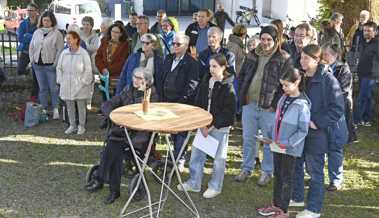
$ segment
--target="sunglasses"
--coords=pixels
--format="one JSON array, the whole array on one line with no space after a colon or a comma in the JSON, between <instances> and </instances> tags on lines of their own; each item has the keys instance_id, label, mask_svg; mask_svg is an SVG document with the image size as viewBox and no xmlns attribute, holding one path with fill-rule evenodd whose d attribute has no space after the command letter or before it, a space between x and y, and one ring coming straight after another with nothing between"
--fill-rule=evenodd
<instances>
[{"instance_id":1,"label":"sunglasses","mask_svg":"<svg viewBox=\"0 0 379 218\"><path fill-rule=\"evenodd\" d=\"M173 42L173 44L172 42L173 46L178 46L179 47L184 43Z\"/></svg>"}]
</instances>

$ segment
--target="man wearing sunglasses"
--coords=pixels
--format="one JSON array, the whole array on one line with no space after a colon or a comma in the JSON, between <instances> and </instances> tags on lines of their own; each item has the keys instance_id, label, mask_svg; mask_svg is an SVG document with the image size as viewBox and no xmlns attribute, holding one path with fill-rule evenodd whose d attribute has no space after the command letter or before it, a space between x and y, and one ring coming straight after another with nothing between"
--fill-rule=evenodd
<instances>
[{"instance_id":1,"label":"man wearing sunglasses","mask_svg":"<svg viewBox=\"0 0 379 218\"><path fill-rule=\"evenodd\" d=\"M164 62L161 80L156 82L158 94L163 102L171 102L187 104L193 104L196 92L196 88L198 84L199 65L197 61L186 52L189 45L189 36L179 33L178 33L174 39L173 44L173 53L167 56ZM187 135L187 132L183 132L172 136L174 143L174 155L177 157ZM179 170L182 170L184 165L184 159L180 161Z\"/></svg>"}]
</instances>

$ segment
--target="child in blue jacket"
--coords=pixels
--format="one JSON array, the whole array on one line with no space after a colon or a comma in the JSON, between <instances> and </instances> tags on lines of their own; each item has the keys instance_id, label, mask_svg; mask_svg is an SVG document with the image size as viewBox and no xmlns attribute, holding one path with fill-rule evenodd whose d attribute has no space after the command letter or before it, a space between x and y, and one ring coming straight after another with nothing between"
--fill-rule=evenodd
<instances>
[{"instance_id":1,"label":"child in blue jacket","mask_svg":"<svg viewBox=\"0 0 379 218\"><path fill-rule=\"evenodd\" d=\"M272 139L260 139L265 143L269 144L273 152L274 164L274 173L273 202L270 206L257 209L258 215L262 217L279 218L285 218L289 217L288 212L288 208L291 196L292 182L294 176L296 159L302 156L305 138L307 136L310 120L310 101L306 95L302 92L303 82L302 73L296 69L289 67L280 79L284 93L280 99L277 106L276 111L274 126L272 130Z\"/></svg>"}]
</instances>

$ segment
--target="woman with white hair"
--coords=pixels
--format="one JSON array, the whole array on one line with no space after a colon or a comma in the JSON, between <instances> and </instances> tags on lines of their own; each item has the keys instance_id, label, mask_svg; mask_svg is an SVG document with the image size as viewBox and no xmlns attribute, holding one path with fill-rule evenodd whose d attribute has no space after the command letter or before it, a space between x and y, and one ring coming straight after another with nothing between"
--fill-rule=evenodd
<instances>
[{"instance_id":1,"label":"woman with white hair","mask_svg":"<svg viewBox=\"0 0 379 218\"><path fill-rule=\"evenodd\" d=\"M154 35L150 33L145 33L141 38L142 48L137 50L137 52L133 53L127 60L124 65L119 79L117 84L116 91L116 95L120 94L123 89L132 85L132 73L136 67L145 67L153 76L155 80L159 80L162 70L163 60L159 53L160 46L158 38Z\"/></svg>"},{"instance_id":2,"label":"woman with white hair","mask_svg":"<svg viewBox=\"0 0 379 218\"><path fill-rule=\"evenodd\" d=\"M92 193L102 189L103 185L106 181L109 185L110 192L103 203L110 204L120 197L120 190L122 170L122 162L125 157L124 152L125 145L126 137L124 130L120 127L114 124L110 129L110 132L106 140L106 145L102 153L100 163L99 172L96 178L86 184L86 190ZM155 89L152 85L153 83L153 77L147 68L139 67L134 70L132 76L132 85L122 90L119 96L115 96L109 101L107 101L102 104L102 113L108 120L110 112L119 107L131 104L140 103L142 102L144 95L144 91L147 87L151 87L151 97L150 101L153 102L158 100ZM134 147L144 153L148 145L151 133L149 132L128 130ZM125 136L125 140L115 140L115 138L121 138Z\"/></svg>"}]
</instances>

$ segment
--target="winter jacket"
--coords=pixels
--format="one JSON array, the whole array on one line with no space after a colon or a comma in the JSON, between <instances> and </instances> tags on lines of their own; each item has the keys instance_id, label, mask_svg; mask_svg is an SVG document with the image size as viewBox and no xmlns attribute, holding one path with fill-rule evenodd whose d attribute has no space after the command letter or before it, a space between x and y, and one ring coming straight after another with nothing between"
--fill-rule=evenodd
<instances>
[{"instance_id":1,"label":"winter jacket","mask_svg":"<svg viewBox=\"0 0 379 218\"><path fill-rule=\"evenodd\" d=\"M219 47L216 52L213 52L209 47L203 51L199 53L198 59L200 64L200 68L199 75L200 81L208 72L209 74L209 63L211 56L217 54L221 54L225 55L226 58L228 63L227 70L230 73L235 76L236 75L235 70L235 55L230 51L227 48Z\"/></svg>"},{"instance_id":2,"label":"winter jacket","mask_svg":"<svg viewBox=\"0 0 379 218\"><path fill-rule=\"evenodd\" d=\"M365 41L361 44L359 61L358 66L358 75L360 78L377 79L379 76L379 37L374 38L368 42Z\"/></svg>"},{"instance_id":3,"label":"winter jacket","mask_svg":"<svg viewBox=\"0 0 379 218\"><path fill-rule=\"evenodd\" d=\"M71 100L90 99L92 94L92 84L94 80L93 77L90 58L86 50L80 47L79 46L79 50L75 52L71 52L70 49L65 49L61 54L58 61L57 68L57 84L60 84L60 95L61 99L66 100Z\"/></svg>"},{"instance_id":4,"label":"winter jacket","mask_svg":"<svg viewBox=\"0 0 379 218\"><path fill-rule=\"evenodd\" d=\"M236 111L236 100L234 92L233 84L234 76L230 75L229 77L224 78L224 80L220 82L215 82L214 86L212 90L211 99L210 112L213 117L212 123L210 125L218 129L229 126L233 125ZM203 78L199 86L199 90L194 104L206 110L208 109L209 83L211 76L208 72Z\"/></svg>"},{"instance_id":5,"label":"winter jacket","mask_svg":"<svg viewBox=\"0 0 379 218\"><path fill-rule=\"evenodd\" d=\"M17 51L20 52L29 52L29 45L32 39L33 35L33 34L37 28L36 25L32 25L29 18L25 18L20 24L16 32L19 43L19 44L17 47Z\"/></svg>"},{"instance_id":6,"label":"winter jacket","mask_svg":"<svg viewBox=\"0 0 379 218\"><path fill-rule=\"evenodd\" d=\"M137 32L137 28L136 27L132 27L130 23L128 23L125 27L126 32L127 30L128 37L130 37L135 33Z\"/></svg>"},{"instance_id":7,"label":"winter jacket","mask_svg":"<svg viewBox=\"0 0 379 218\"><path fill-rule=\"evenodd\" d=\"M86 47L85 48L89 54L91 59L91 62L92 70L94 73L98 73L98 70L96 66L95 61L96 53L100 45L100 40L96 32L93 32L89 35L91 36L86 37L82 31L81 34L81 39L85 44Z\"/></svg>"},{"instance_id":8,"label":"winter jacket","mask_svg":"<svg viewBox=\"0 0 379 218\"><path fill-rule=\"evenodd\" d=\"M282 111L282 107L286 99L287 95L283 95L278 102L275 115L276 119L270 135L272 136L272 140L276 143L280 145L280 147L285 148L285 153L292 156L299 157L301 156L303 152L305 139L307 135L310 121L310 109L311 105L310 101L307 96L302 92L301 95L294 100L288 107L283 116L281 122L278 121L279 116Z\"/></svg>"},{"instance_id":9,"label":"winter jacket","mask_svg":"<svg viewBox=\"0 0 379 218\"><path fill-rule=\"evenodd\" d=\"M274 108L275 110L278 101L282 95L282 91L280 83L280 79L282 74L283 74L283 70L286 66L292 64L288 54L284 51L276 50L270 59L265 66L262 80L262 84L259 96L258 106L264 109ZM253 51L253 52L249 59L246 59L241 69L238 79L238 88L239 100L242 105L246 105L248 96L247 96L249 88L254 77L258 66L258 60L259 56Z\"/></svg>"},{"instance_id":10,"label":"winter jacket","mask_svg":"<svg viewBox=\"0 0 379 218\"><path fill-rule=\"evenodd\" d=\"M196 46L196 42L197 42L199 28L200 28L197 22L194 22L189 25L185 31L185 34L190 37L189 47L194 46ZM208 24L208 28L211 27L215 26L216 25L210 22Z\"/></svg>"},{"instance_id":11,"label":"winter jacket","mask_svg":"<svg viewBox=\"0 0 379 218\"><path fill-rule=\"evenodd\" d=\"M142 50L140 49L129 57L122 68L122 69L116 88L116 95L120 94L121 91L127 87L130 87L132 84L132 80L133 72L135 68L139 67ZM154 51L154 84L156 83L155 81L160 81L161 76L162 72L163 61L158 51Z\"/></svg>"},{"instance_id":12,"label":"winter jacket","mask_svg":"<svg viewBox=\"0 0 379 218\"><path fill-rule=\"evenodd\" d=\"M164 62L163 67L161 80L156 82L157 86L161 89L158 92L163 102L174 102L188 104L193 104L196 93L197 87L199 83L199 63L188 54L186 53L182 59L176 67L171 71L172 64L175 58L175 54L167 56Z\"/></svg>"},{"instance_id":13,"label":"winter jacket","mask_svg":"<svg viewBox=\"0 0 379 218\"><path fill-rule=\"evenodd\" d=\"M343 49L343 39L341 38L339 33L333 28L328 28L330 29L327 29L319 40L319 44L320 46L331 45L337 45L339 49Z\"/></svg>"},{"instance_id":14,"label":"winter jacket","mask_svg":"<svg viewBox=\"0 0 379 218\"><path fill-rule=\"evenodd\" d=\"M235 35L231 34L229 37L228 44L227 42L226 48L230 51L235 55L235 62L236 74L238 78L238 76L242 67L242 65L246 55L243 42L241 38Z\"/></svg>"},{"instance_id":15,"label":"winter jacket","mask_svg":"<svg viewBox=\"0 0 379 218\"><path fill-rule=\"evenodd\" d=\"M64 46L64 42L62 33L56 28L58 27L53 27L47 34L45 37L42 28L38 28L34 33L29 47L29 53L30 63L38 63L40 56L42 60L43 64L52 64L56 66L59 56Z\"/></svg>"},{"instance_id":16,"label":"winter jacket","mask_svg":"<svg viewBox=\"0 0 379 218\"><path fill-rule=\"evenodd\" d=\"M300 62L301 55L301 51L298 50L294 42L292 42L288 44L288 48L287 48L289 51L290 57L292 61L293 66L298 69L301 70L302 68Z\"/></svg>"},{"instance_id":17,"label":"winter jacket","mask_svg":"<svg viewBox=\"0 0 379 218\"><path fill-rule=\"evenodd\" d=\"M305 144L304 151L307 153L316 153L318 154L327 152L329 144L329 137L328 133L329 129L335 127L338 121L343 117L345 112L344 105L344 98L339 83L332 73L330 68L324 65L320 64L314 76L306 79L310 80L307 84L306 89L306 93L312 103L311 112L311 121L316 124L317 130L310 128Z\"/></svg>"},{"instance_id":18,"label":"winter jacket","mask_svg":"<svg viewBox=\"0 0 379 218\"><path fill-rule=\"evenodd\" d=\"M110 76L111 79L118 79L120 75L123 66L129 54L128 52L129 50L129 45L127 41L121 42L119 42L119 44L116 50L112 56L110 61L107 60L107 51L109 43L109 42L106 38L102 38L100 46L96 52L95 61L96 66L101 73L104 69L108 69Z\"/></svg>"},{"instance_id":19,"label":"winter jacket","mask_svg":"<svg viewBox=\"0 0 379 218\"><path fill-rule=\"evenodd\" d=\"M337 61L337 62L331 65L330 66L334 76L335 76L339 83L343 94L345 98L345 101L349 101L352 102L353 84L353 77L348 64L346 63L341 62Z\"/></svg>"},{"instance_id":20,"label":"winter jacket","mask_svg":"<svg viewBox=\"0 0 379 218\"><path fill-rule=\"evenodd\" d=\"M225 24L227 20L231 26L234 26L235 24L228 14L224 11L217 11L214 15L215 22L218 27L222 30L224 31L225 27Z\"/></svg>"}]
</instances>

